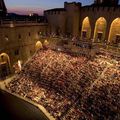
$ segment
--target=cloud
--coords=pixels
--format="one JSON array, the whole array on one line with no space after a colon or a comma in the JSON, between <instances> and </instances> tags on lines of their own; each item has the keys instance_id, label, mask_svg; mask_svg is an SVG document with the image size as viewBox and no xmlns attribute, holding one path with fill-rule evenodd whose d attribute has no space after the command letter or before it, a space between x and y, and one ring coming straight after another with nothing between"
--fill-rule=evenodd
<instances>
[{"instance_id":1,"label":"cloud","mask_svg":"<svg viewBox=\"0 0 120 120\"><path fill-rule=\"evenodd\" d=\"M9 7L8 10L9 13L13 12L12 13L22 14L26 15L24 14L36 13L40 15L42 15L44 10L40 8L29 7L25 8L27 7Z\"/></svg>"}]
</instances>

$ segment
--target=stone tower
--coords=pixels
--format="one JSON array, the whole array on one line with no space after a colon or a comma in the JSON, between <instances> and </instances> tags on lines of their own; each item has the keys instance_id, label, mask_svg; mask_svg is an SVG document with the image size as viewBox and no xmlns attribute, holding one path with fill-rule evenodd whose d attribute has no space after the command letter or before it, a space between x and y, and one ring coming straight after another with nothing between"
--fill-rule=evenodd
<instances>
[{"instance_id":1,"label":"stone tower","mask_svg":"<svg viewBox=\"0 0 120 120\"><path fill-rule=\"evenodd\" d=\"M5 5L4 0L0 0L0 17L3 16L5 16L7 12L7 9Z\"/></svg>"},{"instance_id":2,"label":"stone tower","mask_svg":"<svg viewBox=\"0 0 120 120\"><path fill-rule=\"evenodd\" d=\"M117 6L119 1L120 0L94 0L94 5L107 6Z\"/></svg>"}]
</instances>

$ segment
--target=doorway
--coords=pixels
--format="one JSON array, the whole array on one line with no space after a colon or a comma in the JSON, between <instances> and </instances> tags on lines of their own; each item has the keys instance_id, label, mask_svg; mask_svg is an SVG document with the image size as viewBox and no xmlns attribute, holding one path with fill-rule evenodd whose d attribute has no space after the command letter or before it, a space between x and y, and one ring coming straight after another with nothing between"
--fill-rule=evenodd
<instances>
[{"instance_id":1,"label":"doorway","mask_svg":"<svg viewBox=\"0 0 120 120\"><path fill-rule=\"evenodd\" d=\"M102 41L103 33L102 32L98 32L97 36L98 42L101 42Z\"/></svg>"},{"instance_id":2,"label":"doorway","mask_svg":"<svg viewBox=\"0 0 120 120\"><path fill-rule=\"evenodd\" d=\"M1 55L0 53L0 80L2 80L6 79L7 76L10 75L11 71L10 66L10 61L9 57L6 53L2 53Z\"/></svg>"},{"instance_id":3,"label":"doorway","mask_svg":"<svg viewBox=\"0 0 120 120\"><path fill-rule=\"evenodd\" d=\"M4 79L10 74L9 65L8 67L7 63L4 63L0 64L0 79Z\"/></svg>"},{"instance_id":4,"label":"doorway","mask_svg":"<svg viewBox=\"0 0 120 120\"><path fill-rule=\"evenodd\" d=\"M118 35L116 35L116 37L115 44L119 44L120 42L120 34Z\"/></svg>"}]
</instances>

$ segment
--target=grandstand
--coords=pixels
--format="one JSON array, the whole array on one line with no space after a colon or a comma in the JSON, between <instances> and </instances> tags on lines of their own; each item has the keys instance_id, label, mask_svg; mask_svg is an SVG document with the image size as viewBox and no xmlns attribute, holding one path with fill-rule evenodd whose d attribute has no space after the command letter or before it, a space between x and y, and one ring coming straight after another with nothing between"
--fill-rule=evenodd
<instances>
[{"instance_id":1,"label":"grandstand","mask_svg":"<svg viewBox=\"0 0 120 120\"><path fill-rule=\"evenodd\" d=\"M120 97L120 64L119 57L116 56L114 57L110 54L104 51L101 52L92 59L85 56L79 55L75 55L71 51L71 53L56 51L49 49L44 50L38 50L34 56L24 65L21 72L17 74L13 81L10 82L6 87L10 92L18 94L23 97L28 98L37 103L41 105L57 120L95 120L99 119L108 120L118 120L120 116L120 101L119 103Z\"/></svg>"}]
</instances>

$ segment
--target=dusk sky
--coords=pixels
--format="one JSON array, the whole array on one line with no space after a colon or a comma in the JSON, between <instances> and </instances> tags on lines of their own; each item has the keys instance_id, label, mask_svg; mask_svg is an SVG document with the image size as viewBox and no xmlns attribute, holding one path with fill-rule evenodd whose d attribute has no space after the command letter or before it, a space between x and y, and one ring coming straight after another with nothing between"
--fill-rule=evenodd
<instances>
[{"instance_id":1,"label":"dusk sky","mask_svg":"<svg viewBox=\"0 0 120 120\"><path fill-rule=\"evenodd\" d=\"M54 8L57 8L64 7L64 3L65 1L70 2L76 1L77 2L81 2L83 6L84 5L87 5L93 3L94 0L4 0L7 8L8 10L8 12L15 12L21 14L28 14L32 12L40 14L42 14L43 10Z\"/></svg>"}]
</instances>

